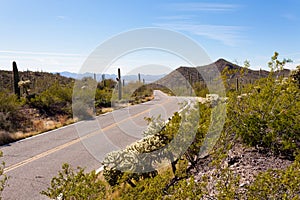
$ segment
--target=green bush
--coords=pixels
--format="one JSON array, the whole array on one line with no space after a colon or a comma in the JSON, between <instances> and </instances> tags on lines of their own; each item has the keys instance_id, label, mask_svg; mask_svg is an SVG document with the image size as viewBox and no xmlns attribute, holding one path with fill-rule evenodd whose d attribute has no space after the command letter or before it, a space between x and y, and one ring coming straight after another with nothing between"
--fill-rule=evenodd
<instances>
[{"instance_id":1,"label":"green bush","mask_svg":"<svg viewBox=\"0 0 300 200\"><path fill-rule=\"evenodd\" d=\"M164 196L165 199L169 200L173 200L194 199L202 199L205 193L205 184L201 183L196 183L193 176L188 179L183 179L179 181L166 192L168 192L167 195Z\"/></svg>"},{"instance_id":2,"label":"green bush","mask_svg":"<svg viewBox=\"0 0 300 200\"><path fill-rule=\"evenodd\" d=\"M89 173L85 173L83 168L78 167L76 171L67 164L62 165L62 171L59 172L57 177L54 177L51 181L51 186L46 190L41 192L41 194L53 199L60 197L65 200L74 200L89 199L94 200L98 199L100 200L104 199L106 195L106 191L105 184L100 180L95 171Z\"/></svg>"},{"instance_id":3,"label":"green bush","mask_svg":"<svg viewBox=\"0 0 300 200\"><path fill-rule=\"evenodd\" d=\"M21 104L16 95L12 94L7 91L1 91L0 94L0 112L7 113L16 111L20 106Z\"/></svg>"},{"instance_id":4,"label":"green bush","mask_svg":"<svg viewBox=\"0 0 300 200\"><path fill-rule=\"evenodd\" d=\"M198 83L194 83L193 86L193 91L194 91L196 96L201 97L206 97L206 94L209 94L209 91L206 85L204 84L199 83L201 82L196 82Z\"/></svg>"},{"instance_id":5,"label":"green bush","mask_svg":"<svg viewBox=\"0 0 300 200\"><path fill-rule=\"evenodd\" d=\"M289 155L293 155L293 152L299 148L300 140L300 92L298 86L293 82L289 80L283 83L281 79L277 79L271 77L258 81L256 88L252 86L244 90L245 96L239 97L235 94L231 96L228 105L228 115L234 132L240 136L247 145L263 147L269 149L278 154Z\"/></svg>"},{"instance_id":6,"label":"green bush","mask_svg":"<svg viewBox=\"0 0 300 200\"><path fill-rule=\"evenodd\" d=\"M11 131L15 130L18 126L20 124L14 123L16 120L17 119L21 117L20 115L19 117L18 110L22 104L23 103L19 101L17 96L14 94L12 94L7 91L1 91L0 94L0 129L7 131Z\"/></svg>"},{"instance_id":7,"label":"green bush","mask_svg":"<svg viewBox=\"0 0 300 200\"><path fill-rule=\"evenodd\" d=\"M2 193L4 189L7 184L8 179L9 177L4 174L5 162L2 162L0 166L0 200L2 199ZM2 151L0 151L0 157L4 156L3 155Z\"/></svg>"},{"instance_id":8,"label":"green bush","mask_svg":"<svg viewBox=\"0 0 300 200\"><path fill-rule=\"evenodd\" d=\"M136 187L128 187L120 186L118 189L120 195L117 199L129 200L134 199L142 199L149 200L158 199L162 199L165 194L164 193L164 189L166 185L171 179L171 174L170 172L166 172L162 174L157 176L150 179L143 179L138 182L137 181Z\"/></svg>"},{"instance_id":9,"label":"green bush","mask_svg":"<svg viewBox=\"0 0 300 200\"><path fill-rule=\"evenodd\" d=\"M39 94L35 95L35 97L30 99L28 103L32 107L39 109L41 112L51 116L51 115L55 115L59 114L63 115L67 115L71 116L72 112L71 108L72 100L72 92L73 84L67 85L63 85L56 82L52 85L46 90Z\"/></svg>"},{"instance_id":10,"label":"green bush","mask_svg":"<svg viewBox=\"0 0 300 200\"><path fill-rule=\"evenodd\" d=\"M101 89L97 88L95 94L95 107L109 107L111 106L112 90L107 88L103 89Z\"/></svg>"},{"instance_id":11,"label":"green bush","mask_svg":"<svg viewBox=\"0 0 300 200\"><path fill-rule=\"evenodd\" d=\"M293 71L292 72L291 76L293 80L296 84L298 84L299 89L300 87L300 65L296 67L298 68L297 69Z\"/></svg>"}]
</instances>

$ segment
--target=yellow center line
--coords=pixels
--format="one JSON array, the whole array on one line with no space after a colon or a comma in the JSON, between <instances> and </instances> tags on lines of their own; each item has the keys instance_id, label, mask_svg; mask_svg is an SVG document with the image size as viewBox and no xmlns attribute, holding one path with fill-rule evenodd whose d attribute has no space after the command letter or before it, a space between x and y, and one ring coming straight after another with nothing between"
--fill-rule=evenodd
<instances>
[{"instance_id":1,"label":"yellow center line","mask_svg":"<svg viewBox=\"0 0 300 200\"><path fill-rule=\"evenodd\" d=\"M99 130L95 131L94 131L84 136L71 141L64 144L51 149L39 154L27 159L20 162L12 165L4 169L4 173L6 173L13 170L25 165L29 163L44 157L51 154L68 147L81 141L82 140L86 139L99 133ZM132 116L124 119L118 122L112 124L100 130L104 131L110 129L127 120L132 119L150 111L151 110L150 108L142 112ZM170 101L170 99L167 100L167 101L161 104L156 105L156 106L161 105L163 105Z\"/></svg>"}]
</instances>

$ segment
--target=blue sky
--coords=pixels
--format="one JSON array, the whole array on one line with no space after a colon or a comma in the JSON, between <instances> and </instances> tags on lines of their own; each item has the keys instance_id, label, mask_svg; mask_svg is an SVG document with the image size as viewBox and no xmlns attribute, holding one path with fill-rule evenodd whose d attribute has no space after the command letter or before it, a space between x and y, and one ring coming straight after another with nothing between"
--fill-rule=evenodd
<instances>
[{"instance_id":1,"label":"blue sky","mask_svg":"<svg viewBox=\"0 0 300 200\"><path fill-rule=\"evenodd\" d=\"M62 71L68 71L77 72L86 58L99 44L117 34L134 29L148 27L157 27L170 29L186 35L198 43L207 53L213 61L221 57L241 65L246 59L250 61L251 68L256 69L262 68L267 69L267 63L275 50L280 53L281 58L291 58L294 62L286 67L293 68L300 63L300 39L299 35L300 29L300 0L294 0L260 1L256 0L240 1L229 0L209 1L199 1L125 0L96 1L82 0L75 1L65 0L0 0L0 69L11 69L11 61L17 61L20 70L40 70L53 72ZM161 56L159 52L154 53L145 51L135 55L131 55L116 62L116 66L145 65L152 64L167 65L173 70L180 65L187 64L171 56ZM129 61L141 59L134 64ZM140 55L145 53L142 60Z\"/></svg>"}]
</instances>

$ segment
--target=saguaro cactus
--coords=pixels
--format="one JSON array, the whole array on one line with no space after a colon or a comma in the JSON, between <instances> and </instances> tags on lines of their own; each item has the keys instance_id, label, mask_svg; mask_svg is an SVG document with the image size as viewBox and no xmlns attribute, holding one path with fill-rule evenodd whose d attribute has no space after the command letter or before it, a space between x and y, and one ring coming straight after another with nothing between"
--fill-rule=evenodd
<instances>
[{"instance_id":1,"label":"saguaro cactus","mask_svg":"<svg viewBox=\"0 0 300 200\"><path fill-rule=\"evenodd\" d=\"M105 74L102 74L102 82L104 87L106 87L105 82Z\"/></svg>"},{"instance_id":2,"label":"saguaro cactus","mask_svg":"<svg viewBox=\"0 0 300 200\"><path fill-rule=\"evenodd\" d=\"M118 69L118 77L117 82L118 80L118 99L121 100L122 98L122 87L121 72L119 67Z\"/></svg>"},{"instance_id":3,"label":"saguaro cactus","mask_svg":"<svg viewBox=\"0 0 300 200\"><path fill-rule=\"evenodd\" d=\"M14 88L14 92L18 97L19 99L20 97L20 89L18 85L19 81L20 81L19 74L16 62L14 60L13 62L13 80Z\"/></svg>"}]
</instances>

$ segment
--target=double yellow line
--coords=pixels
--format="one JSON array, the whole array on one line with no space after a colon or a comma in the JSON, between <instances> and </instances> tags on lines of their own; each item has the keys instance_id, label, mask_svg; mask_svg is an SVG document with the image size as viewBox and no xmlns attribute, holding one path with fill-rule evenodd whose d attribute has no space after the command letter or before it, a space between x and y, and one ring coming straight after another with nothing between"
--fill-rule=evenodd
<instances>
[{"instance_id":1,"label":"double yellow line","mask_svg":"<svg viewBox=\"0 0 300 200\"><path fill-rule=\"evenodd\" d=\"M99 131L94 131L84 136L71 141L44 152L27 159L18 163L12 165L4 169L4 173L7 173L11 171L27 164L44 157L51 154L68 147L81 141L82 140L86 139L95 135L99 133ZM105 131L117 126L119 124L130 119L132 119L150 111L151 110L149 107L149 109L125 119L122 120L118 122L112 124L100 130ZM159 105L163 105L169 102L170 100L169 98L167 101L161 104L157 104Z\"/></svg>"}]
</instances>

